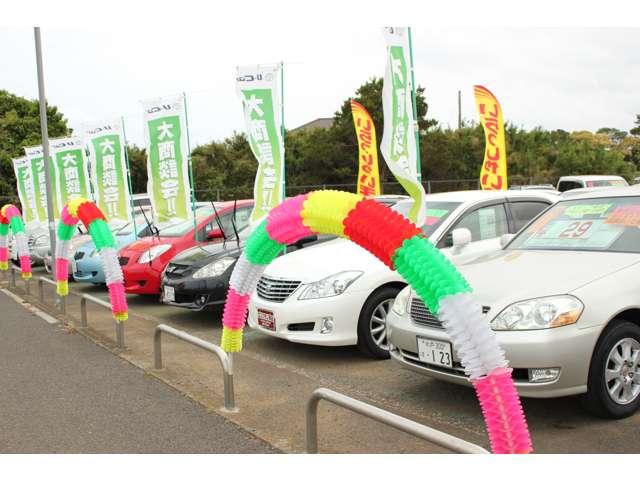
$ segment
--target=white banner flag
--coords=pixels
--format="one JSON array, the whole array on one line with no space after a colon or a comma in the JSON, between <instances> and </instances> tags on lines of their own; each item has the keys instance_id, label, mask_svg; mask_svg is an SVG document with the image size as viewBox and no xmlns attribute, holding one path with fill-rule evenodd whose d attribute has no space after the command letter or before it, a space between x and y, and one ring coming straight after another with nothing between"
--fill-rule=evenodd
<instances>
[{"instance_id":1,"label":"white banner flag","mask_svg":"<svg viewBox=\"0 0 640 480\"><path fill-rule=\"evenodd\" d=\"M122 122L120 119L83 126L83 142L89 153L90 165L90 176L93 187L96 204L106 215L111 225L117 225L131 221L132 215L125 147L125 142Z\"/></svg>"},{"instance_id":2,"label":"white banner flag","mask_svg":"<svg viewBox=\"0 0 640 480\"><path fill-rule=\"evenodd\" d=\"M383 104L384 126L380 149L387 165L398 181L415 201L409 214L410 219L420 226L424 223L426 215L425 194L424 188L418 179L417 170L417 153L415 133L417 126L414 116L412 98L413 88L411 76L411 64L408 29L403 27L386 27L384 31L387 53L386 66L383 87Z\"/></svg>"},{"instance_id":3,"label":"white banner flag","mask_svg":"<svg viewBox=\"0 0 640 480\"><path fill-rule=\"evenodd\" d=\"M51 161L45 163L43 149L41 145L37 146L24 148L27 161L30 167L34 186L34 193L36 208L36 217L39 222L44 225L48 224L46 179L45 166L48 164L52 181L53 201L54 220L60 217L55 193L57 189L57 185L55 179L55 174L53 166Z\"/></svg>"},{"instance_id":4,"label":"white banner flag","mask_svg":"<svg viewBox=\"0 0 640 480\"><path fill-rule=\"evenodd\" d=\"M242 101L248 142L254 155L259 162L254 184L254 199L255 203L251 218L252 222L260 220L273 208L284 200L284 143L282 133L283 124L280 86L281 64L275 65L265 65L238 67L236 81L237 92Z\"/></svg>"},{"instance_id":5,"label":"white banner flag","mask_svg":"<svg viewBox=\"0 0 640 480\"><path fill-rule=\"evenodd\" d=\"M23 218L27 228L38 222L36 201L33 177L30 164L26 157L20 157L12 161L17 184L17 190L22 209Z\"/></svg>"},{"instance_id":6,"label":"white banner flag","mask_svg":"<svg viewBox=\"0 0 640 480\"><path fill-rule=\"evenodd\" d=\"M147 163L148 181L147 190L150 196L155 218L158 224L193 219L191 186L189 172L189 155L187 123L184 94L176 96L159 98L153 100L143 101L146 142L148 159Z\"/></svg>"},{"instance_id":7,"label":"white banner flag","mask_svg":"<svg viewBox=\"0 0 640 480\"><path fill-rule=\"evenodd\" d=\"M87 161L82 141L77 137L62 138L50 140L51 158L52 156L55 175L55 183L59 188L56 189L56 196L58 208L61 210L71 199L80 197L90 199L92 199L91 189L90 187Z\"/></svg>"}]
</instances>

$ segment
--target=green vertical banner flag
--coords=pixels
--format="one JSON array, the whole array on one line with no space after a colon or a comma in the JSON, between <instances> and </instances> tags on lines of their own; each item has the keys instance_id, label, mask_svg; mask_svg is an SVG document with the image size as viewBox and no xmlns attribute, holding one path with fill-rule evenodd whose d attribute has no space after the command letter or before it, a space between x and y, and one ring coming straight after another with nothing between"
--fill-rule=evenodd
<instances>
[{"instance_id":1,"label":"green vertical banner flag","mask_svg":"<svg viewBox=\"0 0 640 480\"><path fill-rule=\"evenodd\" d=\"M415 132L417 127L417 123L414 117L410 43L408 27L385 27L384 32L387 54L382 98L383 104L384 128L380 149L387 165L397 180L414 200L414 204L409 213L410 219L418 225L422 225L426 219L425 191L418 177L418 156Z\"/></svg>"},{"instance_id":2,"label":"green vertical banner flag","mask_svg":"<svg viewBox=\"0 0 640 480\"><path fill-rule=\"evenodd\" d=\"M106 215L111 226L115 226L129 222L132 218L130 194L128 180L128 171L126 159L124 133L122 122L120 119L83 126L83 141L86 149L89 153L90 175L96 204Z\"/></svg>"},{"instance_id":3,"label":"green vertical banner flag","mask_svg":"<svg viewBox=\"0 0 640 480\"><path fill-rule=\"evenodd\" d=\"M67 204L71 199L80 197L83 198L92 199L91 189L89 181L88 168L88 164L81 139L76 137L54 139L50 141L51 155L53 159L53 163L57 188L56 193L57 204L59 208Z\"/></svg>"},{"instance_id":4,"label":"green vertical banner flag","mask_svg":"<svg viewBox=\"0 0 640 480\"><path fill-rule=\"evenodd\" d=\"M39 146L24 148L27 161L30 167L34 186L34 196L35 200L37 221L44 225L49 221L47 213L47 202L46 179L45 167L47 163L52 181L53 203L54 219L50 220L55 221L60 217L56 196L58 186L52 161L45 162L42 145Z\"/></svg>"},{"instance_id":5,"label":"green vertical banner flag","mask_svg":"<svg viewBox=\"0 0 640 480\"><path fill-rule=\"evenodd\" d=\"M17 185L18 194L22 209L23 218L25 223L28 227L38 221L37 214L37 208L34 188L33 177L30 165L26 157L21 157L13 160L13 164Z\"/></svg>"},{"instance_id":6,"label":"green vertical banner flag","mask_svg":"<svg viewBox=\"0 0 640 480\"><path fill-rule=\"evenodd\" d=\"M283 124L281 104L280 79L282 64L237 67L236 85L238 94L242 101L243 105L246 132L251 149L258 162L258 167L254 185L254 199L255 203L251 218L252 222L260 220L273 208L284 200L283 182L284 178L284 155Z\"/></svg>"},{"instance_id":7,"label":"green vertical banner flag","mask_svg":"<svg viewBox=\"0 0 640 480\"><path fill-rule=\"evenodd\" d=\"M191 186L189 172L189 156L187 122L184 95L176 95L143 102L146 142L148 156L147 165L148 180L147 189L150 196L156 222L160 224L194 219L191 201Z\"/></svg>"}]
</instances>

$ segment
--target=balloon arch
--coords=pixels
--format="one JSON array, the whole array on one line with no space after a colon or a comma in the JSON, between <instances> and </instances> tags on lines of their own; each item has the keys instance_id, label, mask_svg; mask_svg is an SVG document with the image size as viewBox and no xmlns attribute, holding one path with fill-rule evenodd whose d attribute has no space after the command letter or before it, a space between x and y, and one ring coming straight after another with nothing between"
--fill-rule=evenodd
<instances>
[{"instance_id":1,"label":"balloon arch","mask_svg":"<svg viewBox=\"0 0 640 480\"><path fill-rule=\"evenodd\" d=\"M20 210L14 204L6 204L0 210L0 270L8 270L9 253L8 244L8 236L10 229L15 236L16 248L23 278L28 279L32 277L32 270L27 236L25 232L25 227Z\"/></svg>"},{"instance_id":2,"label":"balloon arch","mask_svg":"<svg viewBox=\"0 0 640 480\"><path fill-rule=\"evenodd\" d=\"M400 214L374 201L355 194L340 191L322 190L291 198L273 209L247 240L246 246L233 271L223 315L223 331L221 345L226 352L239 352L242 348L242 337L249 300L266 266L277 257L286 245L313 234L332 234L346 238L368 250L389 267L398 271L414 289L433 313L438 314L476 391L484 417L493 453L528 453L532 451L532 445L526 421L507 361L494 333L483 318L480 305L474 300L471 287L451 262L429 242L420 229Z\"/></svg>"}]
</instances>

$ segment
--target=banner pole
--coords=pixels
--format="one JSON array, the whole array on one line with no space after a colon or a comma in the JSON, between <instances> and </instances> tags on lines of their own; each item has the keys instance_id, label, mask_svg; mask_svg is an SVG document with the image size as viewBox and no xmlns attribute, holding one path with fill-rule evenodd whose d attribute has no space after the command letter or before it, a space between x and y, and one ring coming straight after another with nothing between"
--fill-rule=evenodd
<instances>
[{"instance_id":1,"label":"banner pole","mask_svg":"<svg viewBox=\"0 0 640 480\"><path fill-rule=\"evenodd\" d=\"M127 186L129 193L130 205L132 214L132 218L134 233L135 238L137 239L137 226L135 220L135 213L133 196L132 181L132 176L130 163L128 153L128 148L126 136L126 131L125 126L124 117L121 116L122 134L123 134L125 159L127 170Z\"/></svg>"},{"instance_id":2,"label":"banner pole","mask_svg":"<svg viewBox=\"0 0 640 480\"><path fill-rule=\"evenodd\" d=\"M34 27L35 48L36 52L37 75L39 96L39 107L42 143L43 153L45 168L45 176L47 200L47 207L48 227L50 238L51 269L53 278L56 279L55 265L54 256L55 258L56 241L55 218L53 203L53 193L51 173L50 168L49 143L47 119L47 110L45 91L40 28Z\"/></svg>"},{"instance_id":3,"label":"banner pole","mask_svg":"<svg viewBox=\"0 0 640 480\"><path fill-rule=\"evenodd\" d=\"M280 66L281 66L280 77L280 95L281 117L281 131L283 151L283 155L282 172L281 171L282 179L282 186L281 201L283 202L286 198L286 160L285 162L286 154L284 148L286 131L284 121L284 63L285 62L281 61Z\"/></svg>"},{"instance_id":4,"label":"banner pole","mask_svg":"<svg viewBox=\"0 0 640 480\"><path fill-rule=\"evenodd\" d=\"M190 142L189 127L187 107L186 94L187 93L183 92L183 98L185 114L186 131L188 152L189 178L191 193L192 212L193 216L194 228L194 240L197 241L197 224L195 202L195 180L193 175L193 171L191 151Z\"/></svg>"},{"instance_id":5,"label":"banner pole","mask_svg":"<svg viewBox=\"0 0 640 480\"><path fill-rule=\"evenodd\" d=\"M417 159L416 160L417 165L416 166L417 178L420 183L422 181L420 152L419 135L419 129L417 113L417 101L414 71L414 67L412 45L411 27L407 27L408 32L409 54L412 89L412 101L414 120L414 129L416 148Z\"/></svg>"}]
</instances>

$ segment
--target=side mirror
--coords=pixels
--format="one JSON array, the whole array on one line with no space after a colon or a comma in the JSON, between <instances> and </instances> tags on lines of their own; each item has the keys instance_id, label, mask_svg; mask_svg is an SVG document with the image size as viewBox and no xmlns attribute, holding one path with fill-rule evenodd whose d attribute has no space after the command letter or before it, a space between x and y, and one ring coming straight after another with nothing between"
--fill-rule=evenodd
<instances>
[{"instance_id":1,"label":"side mirror","mask_svg":"<svg viewBox=\"0 0 640 480\"><path fill-rule=\"evenodd\" d=\"M503 234L500 238L500 246L503 248L514 238L515 234Z\"/></svg>"},{"instance_id":2,"label":"side mirror","mask_svg":"<svg viewBox=\"0 0 640 480\"><path fill-rule=\"evenodd\" d=\"M452 231L452 242L453 246L456 250L460 250L471 242L472 236L470 230L466 228L457 228Z\"/></svg>"},{"instance_id":3,"label":"side mirror","mask_svg":"<svg viewBox=\"0 0 640 480\"><path fill-rule=\"evenodd\" d=\"M221 230L219 229L213 229L208 232L206 236L207 240L212 240L216 239L223 238L223 234Z\"/></svg>"}]
</instances>

